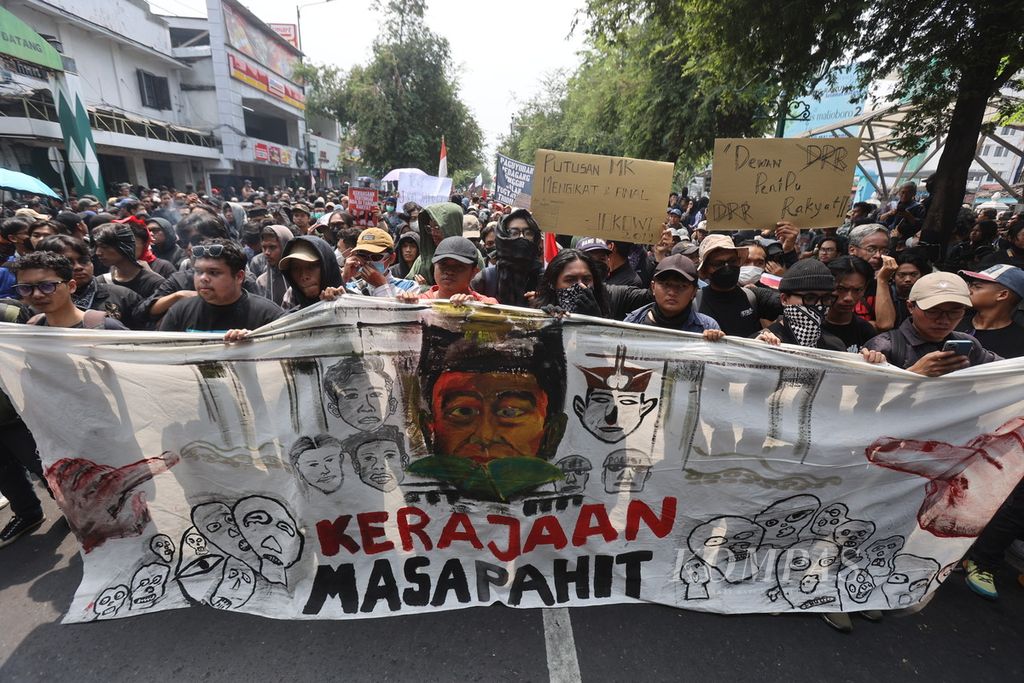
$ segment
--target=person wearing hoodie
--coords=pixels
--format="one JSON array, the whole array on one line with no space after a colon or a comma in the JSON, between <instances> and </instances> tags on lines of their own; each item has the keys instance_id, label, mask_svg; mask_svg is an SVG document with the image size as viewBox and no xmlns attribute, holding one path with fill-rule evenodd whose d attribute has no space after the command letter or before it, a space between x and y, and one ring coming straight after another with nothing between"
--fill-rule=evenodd
<instances>
[{"instance_id":1,"label":"person wearing hoodie","mask_svg":"<svg viewBox=\"0 0 1024 683\"><path fill-rule=\"evenodd\" d=\"M329 288L343 288L344 284L333 249L329 243L318 237L310 235L302 235L290 241L286 247L278 266L289 286L283 300L283 307L289 312L305 308L321 300L323 292Z\"/></svg>"},{"instance_id":2,"label":"person wearing hoodie","mask_svg":"<svg viewBox=\"0 0 1024 683\"><path fill-rule=\"evenodd\" d=\"M240 239L241 232L244 225L248 218L245 208L240 204L232 202L224 202L222 209L222 215L228 230L229 238L236 240Z\"/></svg>"},{"instance_id":3,"label":"person wearing hoodie","mask_svg":"<svg viewBox=\"0 0 1024 683\"><path fill-rule=\"evenodd\" d=\"M539 226L528 210L518 209L505 216L496 229L496 265L485 268L474 278L473 289L506 305L525 307L530 306L525 294L537 290L544 270L542 251L543 236Z\"/></svg>"},{"instance_id":4,"label":"person wearing hoodie","mask_svg":"<svg viewBox=\"0 0 1024 683\"><path fill-rule=\"evenodd\" d=\"M420 236L414 232L406 232L398 239L397 246L397 261L390 269L393 277L403 279L408 277L412 267L420 253Z\"/></svg>"},{"instance_id":5,"label":"person wearing hoodie","mask_svg":"<svg viewBox=\"0 0 1024 683\"><path fill-rule=\"evenodd\" d=\"M255 281L261 295L281 306L289 285L283 274L278 267L287 246L293 238L293 234L287 227L280 225L271 225L263 228L261 232L261 252L266 262L267 268Z\"/></svg>"},{"instance_id":6,"label":"person wearing hoodie","mask_svg":"<svg viewBox=\"0 0 1024 683\"><path fill-rule=\"evenodd\" d=\"M463 211L460 205L448 201L430 205L421 210L418 216L420 239L420 253L406 277L422 279L421 284L435 285L432 260L437 246L443 239L456 236L461 237L463 232ZM477 267L483 268L483 262L481 257Z\"/></svg>"},{"instance_id":7,"label":"person wearing hoodie","mask_svg":"<svg viewBox=\"0 0 1024 683\"><path fill-rule=\"evenodd\" d=\"M151 251L158 259L162 259L172 264L175 270L179 269L181 263L185 256L184 252L177 243L177 236L171 224L167 219L160 217L150 217L146 223L152 236Z\"/></svg>"}]
</instances>

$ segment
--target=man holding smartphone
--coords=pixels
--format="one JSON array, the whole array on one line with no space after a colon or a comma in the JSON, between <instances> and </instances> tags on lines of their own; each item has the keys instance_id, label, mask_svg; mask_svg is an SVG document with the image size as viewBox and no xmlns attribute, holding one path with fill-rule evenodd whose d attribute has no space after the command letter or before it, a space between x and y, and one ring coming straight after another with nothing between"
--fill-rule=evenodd
<instances>
[{"instance_id":1,"label":"man holding smartphone","mask_svg":"<svg viewBox=\"0 0 1024 683\"><path fill-rule=\"evenodd\" d=\"M907 306L910 317L897 328L879 335L868 341L864 348L881 352L891 364L925 376L936 377L974 365L1000 360L1000 356L984 348L978 340L967 334L954 331L972 304L968 287L962 278L952 273L936 272L921 277L913 286L908 297Z\"/></svg>"},{"instance_id":2,"label":"man holding smartphone","mask_svg":"<svg viewBox=\"0 0 1024 683\"><path fill-rule=\"evenodd\" d=\"M413 280L396 279L389 270L395 259L394 240L388 232L379 228L367 228L358 235L355 246L345 262L342 275L346 287L350 292L378 297L396 297L399 291L412 291L416 294L420 288Z\"/></svg>"}]
</instances>

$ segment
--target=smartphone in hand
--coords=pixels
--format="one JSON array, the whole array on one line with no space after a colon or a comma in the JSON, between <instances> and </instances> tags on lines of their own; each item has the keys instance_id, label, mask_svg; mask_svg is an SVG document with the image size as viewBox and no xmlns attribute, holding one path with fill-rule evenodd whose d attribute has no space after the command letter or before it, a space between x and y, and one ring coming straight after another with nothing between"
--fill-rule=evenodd
<instances>
[{"instance_id":1,"label":"smartphone in hand","mask_svg":"<svg viewBox=\"0 0 1024 683\"><path fill-rule=\"evenodd\" d=\"M959 355L968 356L973 348L973 342L969 340L947 340L943 346L942 351L952 351Z\"/></svg>"}]
</instances>

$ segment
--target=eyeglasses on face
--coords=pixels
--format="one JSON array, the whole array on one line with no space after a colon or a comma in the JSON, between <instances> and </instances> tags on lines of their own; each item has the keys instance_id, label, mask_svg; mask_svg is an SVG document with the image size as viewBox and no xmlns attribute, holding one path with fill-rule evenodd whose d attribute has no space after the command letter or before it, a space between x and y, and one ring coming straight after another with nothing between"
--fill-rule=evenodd
<instances>
[{"instance_id":1,"label":"eyeglasses on face","mask_svg":"<svg viewBox=\"0 0 1024 683\"><path fill-rule=\"evenodd\" d=\"M937 321L944 318L949 321L956 321L962 318L965 313L965 309L961 308L949 310L941 310L933 308L929 309L924 309L917 307L924 315L926 317L933 321Z\"/></svg>"},{"instance_id":2,"label":"eyeglasses on face","mask_svg":"<svg viewBox=\"0 0 1024 683\"><path fill-rule=\"evenodd\" d=\"M52 295L61 284L66 284L67 281L46 281L37 283L21 283L14 285L14 289L20 298L27 298L31 296L33 291L37 290L44 295Z\"/></svg>"},{"instance_id":3,"label":"eyeglasses on face","mask_svg":"<svg viewBox=\"0 0 1024 683\"><path fill-rule=\"evenodd\" d=\"M811 292L798 293L804 305L816 305L820 304L826 306L830 306L834 304L837 297L833 294L830 293L821 295Z\"/></svg>"},{"instance_id":4,"label":"eyeglasses on face","mask_svg":"<svg viewBox=\"0 0 1024 683\"><path fill-rule=\"evenodd\" d=\"M537 233L534 229L526 227L528 228L508 228L507 230L509 237L515 239L519 238L534 239Z\"/></svg>"},{"instance_id":5,"label":"eyeglasses on face","mask_svg":"<svg viewBox=\"0 0 1024 683\"><path fill-rule=\"evenodd\" d=\"M890 252L888 247L866 246L862 246L857 248L873 256L876 255L886 255Z\"/></svg>"},{"instance_id":6,"label":"eyeglasses on face","mask_svg":"<svg viewBox=\"0 0 1024 683\"><path fill-rule=\"evenodd\" d=\"M211 245L197 245L192 247L192 258L197 259L209 257L214 258L218 258L222 256L225 248L224 245L218 244Z\"/></svg>"}]
</instances>

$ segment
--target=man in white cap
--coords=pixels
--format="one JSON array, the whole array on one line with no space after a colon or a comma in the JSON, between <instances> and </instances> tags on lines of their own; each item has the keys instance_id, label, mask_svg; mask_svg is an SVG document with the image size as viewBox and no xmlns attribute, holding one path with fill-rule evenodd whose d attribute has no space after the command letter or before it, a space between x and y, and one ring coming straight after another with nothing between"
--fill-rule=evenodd
<instances>
[{"instance_id":1,"label":"man in white cap","mask_svg":"<svg viewBox=\"0 0 1024 683\"><path fill-rule=\"evenodd\" d=\"M744 247L736 247L730 237L722 234L710 234L700 242L698 272L701 279L707 282L708 286L700 291L693 302L697 311L716 320L725 334L734 336L751 337L762 329L761 319L774 320L783 313L778 295L772 290L758 287L748 288L739 286L740 268L747 257L748 249Z\"/></svg>"},{"instance_id":2,"label":"man in white cap","mask_svg":"<svg viewBox=\"0 0 1024 683\"><path fill-rule=\"evenodd\" d=\"M921 277L913 286L908 297L907 306L910 317L897 328L879 335L868 341L864 348L881 352L890 364L927 376L935 377L974 365L1000 360L999 356L987 350L971 335L954 331L972 304L968 287L962 278L952 273L936 272ZM969 351L965 354L943 349L947 341L970 341Z\"/></svg>"}]
</instances>

